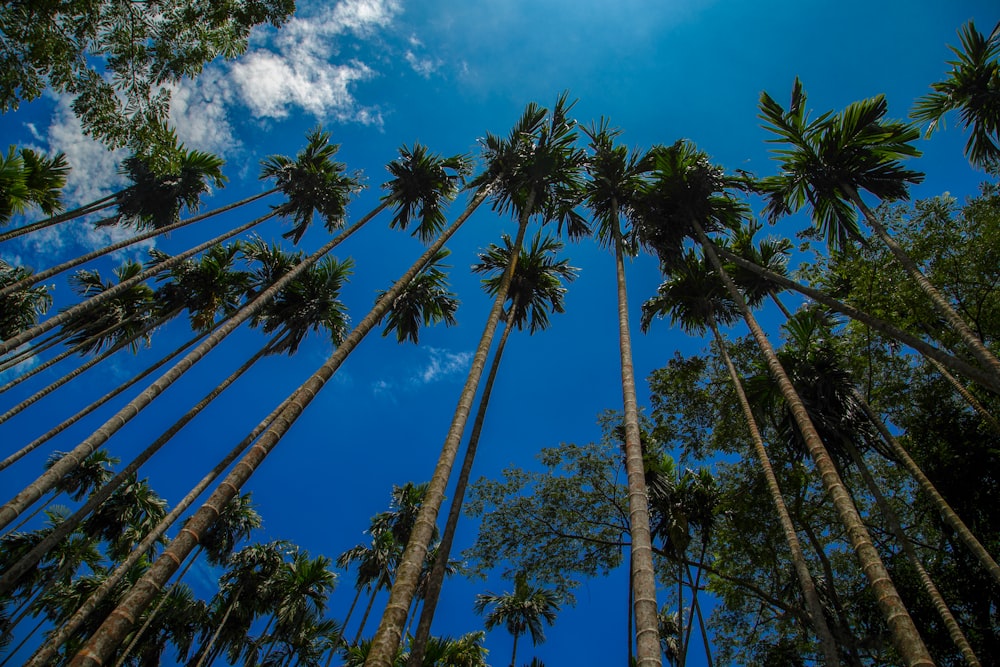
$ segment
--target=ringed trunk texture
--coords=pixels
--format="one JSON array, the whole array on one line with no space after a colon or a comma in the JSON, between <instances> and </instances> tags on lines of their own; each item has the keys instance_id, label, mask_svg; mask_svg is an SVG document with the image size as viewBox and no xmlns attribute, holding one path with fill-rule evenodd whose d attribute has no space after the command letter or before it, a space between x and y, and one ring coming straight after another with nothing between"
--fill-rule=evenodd
<instances>
[{"instance_id":1,"label":"ringed trunk texture","mask_svg":"<svg viewBox=\"0 0 1000 667\"><path fill-rule=\"evenodd\" d=\"M45 473L0 509L0 528L5 526L60 479L105 442L116 432L241 324L266 305L279 291L320 259L388 204L384 203L301 262L243 307L206 339L84 441L61 459ZM157 266L161 266L176 259L179 255Z\"/></svg>"},{"instance_id":2,"label":"ringed trunk texture","mask_svg":"<svg viewBox=\"0 0 1000 667\"><path fill-rule=\"evenodd\" d=\"M176 521L208 487L263 432L286 403L282 403L274 410L245 438L235 447L201 480L188 493L130 553L128 557L114 571L87 599L67 621L35 653L25 667L44 667L51 664L57 653L59 648L80 626L126 575L131 568L143 557Z\"/></svg>"},{"instance_id":3,"label":"ringed trunk texture","mask_svg":"<svg viewBox=\"0 0 1000 667\"><path fill-rule=\"evenodd\" d=\"M518 231L511 250L511 261L503 277L477 348L450 427L407 545L399 564L388 601L365 662L365 667L391 667L400 642L408 611L416 592L423 563L436 526L436 520L473 402L517 263L527 226L530 212L534 206L535 192L530 192L519 221Z\"/></svg>"},{"instance_id":4,"label":"ringed trunk texture","mask_svg":"<svg viewBox=\"0 0 1000 667\"><path fill-rule=\"evenodd\" d=\"M939 590L923 566L911 542L904 532L898 516L887 501L878 484L873 477L863 457L853 443L847 440L844 446L872 495L889 528L916 572L919 579L954 643L970 667L981 667L981 664Z\"/></svg>"},{"instance_id":5,"label":"ringed trunk texture","mask_svg":"<svg viewBox=\"0 0 1000 667\"><path fill-rule=\"evenodd\" d=\"M71 516L63 521L16 563L8 568L0 578L0 595L4 595L17 583L18 579L34 566L55 546L63 539L75 530L84 519L101 504L134 473L219 395L239 378L263 356L267 353L269 348L265 346L234 371L147 447L105 485L89 496L86 502Z\"/></svg>"},{"instance_id":6,"label":"ringed trunk texture","mask_svg":"<svg viewBox=\"0 0 1000 667\"><path fill-rule=\"evenodd\" d=\"M730 357L724 340L712 316L709 322L722 357L724 361L735 389L750 432L755 452L790 552L794 569L805 600L812 627L818 638L824 662L829 667L837 667L840 663L839 653L836 642L829 628L815 584L808 567L805 555L783 497L761 435L740 378Z\"/></svg>"},{"instance_id":7,"label":"ringed trunk texture","mask_svg":"<svg viewBox=\"0 0 1000 667\"><path fill-rule=\"evenodd\" d=\"M407 667L422 667L426 644L429 638L434 614L442 586L467 487L475 457L491 394L506 343L513 325L513 319L518 305L516 300L508 310L503 332L498 342L480 400L475 419L451 502L445 527L438 548L438 552L426 584L423 604L415 636L411 645Z\"/></svg>"},{"instance_id":8,"label":"ringed trunk texture","mask_svg":"<svg viewBox=\"0 0 1000 667\"><path fill-rule=\"evenodd\" d=\"M257 442L236 465L148 571L136 584L70 663L71 667L101 666L121 643L139 616L200 540L201 535L212 525L222 509L236 494L337 369L360 342L381 320L396 297L487 196L488 189L478 192L464 212L386 293L345 339L328 360L287 399L288 405L280 412Z\"/></svg>"},{"instance_id":9,"label":"ringed trunk texture","mask_svg":"<svg viewBox=\"0 0 1000 667\"><path fill-rule=\"evenodd\" d=\"M766 336L753 316L741 294L723 267L710 241L697 221L692 221L698 240L725 284L732 298L738 305L765 359L771 374L779 386L829 496L840 519L891 633L896 650L908 667L933 667L933 662L887 571L849 494L843 484L832 460L809 417L806 410Z\"/></svg>"},{"instance_id":10,"label":"ringed trunk texture","mask_svg":"<svg viewBox=\"0 0 1000 667\"><path fill-rule=\"evenodd\" d=\"M153 373L206 335L205 333L200 333L193 338L139 374L119 385L96 401L87 406L6 458L0 462L0 472L44 443L95 410L102 405Z\"/></svg>"},{"instance_id":11,"label":"ringed trunk texture","mask_svg":"<svg viewBox=\"0 0 1000 667\"><path fill-rule=\"evenodd\" d=\"M638 413L628 314L628 307L621 231L616 214L614 224L616 273L621 375L624 411L626 468L629 494L629 518L631 541L631 571L633 582L633 603L636 625L636 658L639 667L661 667L661 657L655 572L654 568L647 493L638 419Z\"/></svg>"},{"instance_id":12,"label":"ringed trunk texture","mask_svg":"<svg viewBox=\"0 0 1000 667\"><path fill-rule=\"evenodd\" d=\"M781 286L799 293L906 345L917 351L927 358L936 360L955 372L959 374L1000 395L1000 382L990 374L963 361L890 324L854 307L839 301L820 291L771 272L730 252L726 249L716 247L717 253L725 259Z\"/></svg>"},{"instance_id":13,"label":"ringed trunk texture","mask_svg":"<svg viewBox=\"0 0 1000 667\"><path fill-rule=\"evenodd\" d=\"M845 190L854 204L862 211L867 223L886 245L897 261L930 299L935 308L946 320L961 338L975 358L990 372L996 380L1000 380L1000 360L986 348L981 339L976 335L965 321L954 309L948 301L935 287L903 249L860 198L859 194L853 186L845 185Z\"/></svg>"},{"instance_id":14,"label":"ringed trunk texture","mask_svg":"<svg viewBox=\"0 0 1000 667\"><path fill-rule=\"evenodd\" d=\"M275 189L246 198L242 200L200 215L157 229L151 230L85 254L56 266L31 275L17 282L0 289L0 299L14 292L36 284L50 277L69 269L115 251L145 240L167 233L251 202L275 191Z\"/></svg>"},{"instance_id":15,"label":"ringed trunk texture","mask_svg":"<svg viewBox=\"0 0 1000 667\"><path fill-rule=\"evenodd\" d=\"M998 585L1000 585L1000 566L960 518L909 454L889 431L885 424L857 391L856 395L866 414L879 431L883 439L890 447L894 455L914 478L920 488L930 499L947 525L955 531L959 538L976 557Z\"/></svg>"},{"instance_id":16,"label":"ringed trunk texture","mask_svg":"<svg viewBox=\"0 0 1000 667\"><path fill-rule=\"evenodd\" d=\"M176 265L190 257L249 229L277 215L273 212L238 227L188 250L156 264L125 281L68 309L5 341L0 344L0 355L5 354L38 336L59 326L83 313L120 294L149 278Z\"/></svg>"}]
</instances>

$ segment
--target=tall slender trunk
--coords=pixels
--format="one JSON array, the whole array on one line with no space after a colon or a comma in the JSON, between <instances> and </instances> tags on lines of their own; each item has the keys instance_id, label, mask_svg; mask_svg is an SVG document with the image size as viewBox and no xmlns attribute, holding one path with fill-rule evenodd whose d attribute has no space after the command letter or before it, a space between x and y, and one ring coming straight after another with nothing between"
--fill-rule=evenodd
<instances>
[{"instance_id":1,"label":"tall slender trunk","mask_svg":"<svg viewBox=\"0 0 1000 667\"><path fill-rule=\"evenodd\" d=\"M698 594L700 578L703 569L699 567L697 575L692 581L689 565L687 568L688 580L693 592L692 599L692 614L696 615L700 633L705 651L707 667L714 667L713 663L711 647L706 626L698 598ZM689 617L687 642L690 643L690 636L693 625L693 619ZM698 560L703 561L705 549L703 545L702 557Z\"/></svg>"},{"instance_id":2,"label":"tall slender trunk","mask_svg":"<svg viewBox=\"0 0 1000 667\"><path fill-rule=\"evenodd\" d=\"M203 667L222 631L238 600L239 593L242 589L242 585L228 605L220 622L213 633L197 662L195 667Z\"/></svg>"},{"instance_id":3,"label":"tall slender trunk","mask_svg":"<svg viewBox=\"0 0 1000 667\"><path fill-rule=\"evenodd\" d=\"M467 487L475 457L491 394L508 337L511 331L518 304L516 298L509 308L503 331L497 345L480 400L473 426L449 509L447 520L438 548L437 555L427 581L424 596L424 601L415 637L411 645L407 667L421 667L437 603L442 586Z\"/></svg>"},{"instance_id":4,"label":"tall slender trunk","mask_svg":"<svg viewBox=\"0 0 1000 667\"><path fill-rule=\"evenodd\" d=\"M729 354L726 343L719 330L714 317L710 313L709 322L718 348L726 366L744 414L755 452L788 547L790 551L793 567L805 600L811 625L818 638L826 667L837 667L840 661L836 643L827 623L823 608L792 520L786 505L743 385Z\"/></svg>"},{"instance_id":5,"label":"tall slender trunk","mask_svg":"<svg viewBox=\"0 0 1000 667\"><path fill-rule=\"evenodd\" d=\"M510 667L516 667L516 656L517 646L519 634L515 633L513 636L513 642L512 655Z\"/></svg>"},{"instance_id":6,"label":"tall slender trunk","mask_svg":"<svg viewBox=\"0 0 1000 667\"><path fill-rule=\"evenodd\" d=\"M976 413L993 429L994 433L1000 434L1000 423L972 393L953 375L939 362L933 359L928 358L927 360L944 378Z\"/></svg>"},{"instance_id":7,"label":"tall slender trunk","mask_svg":"<svg viewBox=\"0 0 1000 667\"><path fill-rule=\"evenodd\" d=\"M360 597L361 592L362 588L356 588L356 592L353 598L349 609L344 621L342 625L343 630L346 630L350 619L352 616L357 603Z\"/></svg>"},{"instance_id":8,"label":"tall slender trunk","mask_svg":"<svg viewBox=\"0 0 1000 667\"><path fill-rule=\"evenodd\" d=\"M724 248L716 248L717 253L725 259L775 283L786 289L790 289L834 310L910 347L928 358L937 360L951 370L962 375L995 393L1000 394L1000 382L992 375L961 360L890 324L854 307L839 301L820 291L769 271L736 255Z\"/></svg>"},{"instance_id":9,"label":"tall slender trunk","mask_svg":"<svg viewBox=\"0 0 1000 667\"><path fill-rule=\"evenodd\" d=\"M1 242L43 229L105 209L114 205L119 193L113 193L77 208L13 229L0 235Z\"/></svg>"},{"instance_id":10,"label":"tall slender trunk","mask_svg":"<svg viewBox=\"0 0 1000 667\"><path fill-rule=\"evenodd\" d=\"M26 667L41 667L50 664L62 644L71 636L124 577L128 572L152 547L165 533L168 528L188 509L201 494L239 455L243 453L269 425L285 406L287 402L282 402L236 446L204 477L185 496L130 553L128 557L112 572L65 623L38 650Z\"/></svg>"},{"instance_id":11,"label":"tall slender trunk","mask_svg":"<svg viewBox=\"0 0 1000 667\"><path fill-rule=\"evenodd\" d=\"M879 415L878 416L857 391L856 396L869 419L876 427L883 439L889 446L895 458L901 462L936 508L944 521L956 534L992 577L996 583L1000 586L1000 566L955 512L918 465L895 437L891 434Z\"/></svg>"},{"instance_id":12,"label":"tall slender trunk","mask_svg":"<svg viewBox=\"0 0 1000 667\"><path fill-rule=\"evenodd\" d=\"M370 597L365 609L357 632L353 641L353 646L357 646L359 643L363 634L363 631L368 619L379 589L378 587L372 587Z\"/></svg>"},{"instance_id":13,"label":"tall slender trunk","mask_svg":"<svg viewBox=\"0 0 1000 667\"><path fill-rule=\"evenodd\" d=\"M65 455L48 471L31 484L0 509L0 528L6 525L64 475L104 443L116 432L241 324L261 309L282 289L388 205L388 200L374 210L297 265L235 313L212 334L123 408L82 443ZM179 255L157 266L161 266L183 255ZM114 288L101 294L113 292ZM119 287L131 281L124 281Z\"/></svg>"},{"instance_id":14,"label":"tall slender trunk","mask_svg":"<svg viewBox=\"0 0 1000 667\"><path fill-rule=\"evenodd\" d=\"M921 563L912 543L904 532L898 516L886 499L879 486L873 477L862 455L850 440L845 440L844 446L859 472L865 484L868 488L889 528L913 568L954 643L961 653L970 667L980 667L981 664L939 590Z\"/></svg>"},{"instance_id":15,"label":"tall slender trunk","mask_svg":"<svg viewBox=\"0 0 1000 667\"><path fill-rule=\"evenodd\" d=\"M428 548L436 528L436 518L442 504L446 488L494 335L519 257L529 217L535 203L535 194L532 190L519 217L518 231L511 248L511 260L503 276L478 345L452 421L409 539L398 567L388 602L373 640L365 665L375 667L390 667L399 646L408 608L414 596Z\"/></svg>"},{"instance_id":16,"label":"tall slender trunk","mask_svg":"<svg viewBox=\"0 0 1000 667\"><path fill-rule=\"evenodd\" d=\"M134 634L132 639L118 657L114 667L122 667L128 657L142 638L165 604L173 590L177 587L201 554L203 547L199 546L192 558L186 564L179 574L177 578L165 592L160 597L156 605L147 615L142 625Z\"/></svg>"},{"instance_id":17,"label":"tall slender trunk","mask_svg":"<svg viewBox=\"0 0 1000 667\"><path fill-rule=\"evenodd\" d=\"M145 280L182 262L192 256L239 234L275 216L275 211L239 226L223 234L168 259L158 263L115 286L77 304L29 329L24 331L0 344L0 354L4 354L18 347L22 344L67 322L134 287Z\"/></svg>"},{"instance_id":18,"label":"tall slender trunk","mask_svg":"<svg viewBox=\"0 0 1000 667\"><path fill-rule=\"evenodd\" d=\"M648 501L641 444L628 312L623 243L617 212L617 203L613 202L614 218L612 222L614 233L621 378L624 412L626 470L629 493L629 522L630 526L632 577L634 581L634 604L636 625L637 663L639 667L661 666L661 662L656 595L656 582L653 560Z\"/></svg>"},{"instance_id":19,"label":"tall slender trunk","mask_svg":"<svg viewBox=\"0 0 1000 667\"><path fill-rule=\"evenodd\" d=\"M4 423L35 403L58 389L99 363L128 346L137 338L159 326L173 315L172 314L148 324L132 338L120 341L104 352L88 360L54 382L41 389L0 415L0 423Z\"/></svg>"},{"instance_id":20,"label":"tall slender trunk","mask_svg":"<svg viewBox=\"0 0 1000 667\"><path fill-rule=\"evenodd\" d=\"M677 611L678 647L677 667L684 667L686 662L687 644L685 637L684 606L683 591L684 582L682 573L685 567L682 553L677 559Z\"/></svg>"},{"instance_id":21,"label":"tall slender trunk","mask_svg":"<svg viewBox=\"0 0 1000 667\"><path fill-rule=\"evenodd\" d=\"M208 332L199 333L166 356L137 375L116 387L98 399L23 447L0 462L0 470L3 470L81 419L129 388L147 377L205 336Z\"/></svg>"},{"instance_id":22,"label":"tall slender trunk","mask_svg":"<svg viewBox=\"0 0 1000 667\"><path fill-rule=\"evenodd\" d=\"M48 619L43 616L35 626L29 633L17 646L10 650L6 658L0 663L0 667L4 667L35 634L48 620Z\"/></svg>"},{"instance_id":23,"label":"tall slender trunk","mask_svg":"<svg viewBox=\"0 0 1000 667\"><path fill-rule=\"evenodd\" d=\"M860 209L867 223L885 244L893 256L931 301L934 307L960 337L973 355L983 366L990 371L995 379L1000 381L1000 360L986 348L981 339L976 335L965 321L954 309L948 301L934 286L904 250L861 199L856 189L848 184L841 184L853 204Z\"/></svg>"},{"instance_id":24,"label":"tall slender trunk","mask_svg":"<svg viewBox=\"0 0 1000 667\"><path fill-rule=\"evenodd\" d=\"M38 354L57 345L69 335L63 332L59 332L48 337L33 346L25 346L25 348L6 357L0 363L0 372L6 371L22 363L29 358Z\"/></svg>"},{"instance_id":25,"label":"tall slender trunk","mask_svg":"<svg viewBox=\"0 0 1000 667\"><path fill-rule=\"evenodd\" d=\"M4 594L14 586L20 578L42 559L49 550L74 531L83 520L106 500L118 488L129 480L134 473L219 395L230 386L269 351L269 346L265 346L252 356L211 391L148 446L106 484L90 495L84 505L57 526L42 540L14 564L6 569L0 579L0 595Z\"/></svg>"},{"instance_id":26,"label":"tall slender trunk","mask_svg":"<svg viewBox=\"0 0 1000 667\"><path fill-rule=\"evenodd\" d=\"M121 322L117 322L100 331L93 334L83 341L61 352L37 366L31 368L0 387L0 393L4 393L18 384L44 371L73 354L85 349L123 325L133 322L136 317L132 316ZM128 342L134 342L141 332L129 337Z\"/></svg>"},{"instance_id":27,"label":"tall slender trunk","mask_svg":"<svg viewBox=\"0 0 1000 667\"><path fill-rule=\"evenodd\" d=\"M823 484L846 531L850 542L892 635L893 643L906 665L913 667L920 665L930 667L934 664L886 569L850 496L843 484L832 460L809 417L802 402L763 331L747 306L745 301L721 263L712 244L697 221L691 220L698 240L725 284L733 300L738 306L762 352L772 376L778 384L821 478Z\"/></svg>"},{"instance_id":28,"label":"tall slender trunk","mask_svg":"<svg viewBox=\"0 0 1000 667\"><path fill-rule=\"evenodd\" d=\"M210 527L225 505L239 490L347 357L360 342L382 319L394 299L486 198L489 189L482 189L474 197L466 209L386 293L345 339L328 360L288 398L289 404L282 410L268 429L221 483L180 533L123 600L70 663L72 667L99 666L120 644L131 627L135 618L148 604L158 590L197 543L200 535Z\"/></svg>"},{"instance_id":29,"label":"tall slender trunk","mask_svg":"<svg viewBox=\"0 0 1000 667\"><path fill-rule=\"evenodd\" d=\"M64 271L102 256L156 236L164 234L251 202L275 191L273 189L267 192L252 196L203 214L157 229L152 230L90 252L46 270L32 274L19 281L6 286L0 289L0 298L38 283ZM273 213L264 218L273 216Z\"/></svg>"}]
</instances>

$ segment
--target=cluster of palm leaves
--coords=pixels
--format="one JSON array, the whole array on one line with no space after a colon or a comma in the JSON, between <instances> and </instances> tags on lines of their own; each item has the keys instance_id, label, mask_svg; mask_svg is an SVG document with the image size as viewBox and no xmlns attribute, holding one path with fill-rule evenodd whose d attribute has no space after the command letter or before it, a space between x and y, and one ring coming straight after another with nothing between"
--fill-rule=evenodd
<instances>
[{"instance_id":1,"label":"cluster of palm leaves","mask_svg":"<svg viewBox=\"0 0 1000 667\"><path fill-rule=\"evenodd\" d=\"M399 660L417 598L423 597L420 619L405 660L412 667L423 665L434 611L501 354L511 328L539 331L563 308L563 293L576 271L557 256L562 244L540 231L529 237L528 226L552 223L573 240L592 233L615 257L623 416L621 430L627 481L631 596L635 613L637 665L661 665L663 615L657 603L656 539L663 540L677 561L677 585L697 590L700 570L693 576L682 556L687 548L678 489L688 486L644 448L632 358L624 259L646 249L658 259L666 281L644 310L643 326L666 313L689 330L711 329L720 349L725 349L719 326L744 318L787 413L787 428L821 480L904 664L930 664L930 657L841 476L847 462L830 454L837 419L822 418L801 388L803 374L826 380L830 371L792 367L775 350L751 310L780 289L793 289L914 348L947 370L993 393L1000 392L1000 361L890 234L862 197L901 200L922 175L903 166L902 159L918 156L915 127L885 118L887 105L881 96L811 119L802 85L796 80L787 110L766 93L760 99L761 118L775 137L779 174L758 180L747 174L729 175L687 140L636 152L617 144L620 132L603 119L580 132L566 93L550 108L529 104L506 138L488 133L482 141L481 171L472 177L469 157L439 157L420 145L401 148L379 207L347 226L347 202L361 189L359 177L348 173L326 131L313 130L297 157L273 156L264 160L261 178L275 181L275 188L213 211L181 220L182 210L195 211L210 185L223 186L220 159L179 146L156 159L134 155L122 164L133 185L94 203L0 234L2 242L115 207L99 224L136 228L136 236L42 271L0 265L3 368L17 375L1 392L28 378L27 364L47 354L46 368L75 353L92 358L0 416L5 422L120 349L137 349L170 319L186 311L194 339L6 458L5 469L129 387L158 375L113 415L0 508L0 527L6 527L59 485L245 321L271 337L260 350L216 386L52 529L4 560L0 592L18 591L57 549L112 508L114 495L134 486L138 469L262 356L295 353L311 331L325 331L334 348L329 358L237 443L170 512L136 531L103 533L122 560L115 583L95 589L33 659L42 665L66 645L73 665L105 665L123 646L183 563L209 542L223 512L365 336L382 323L399 339L417 342L419 323L453 322L457 302L440 271L446 243L483 202L516 219L517 233L484 250L476 267L493 302L436 466L404 536L386 525L372 525L372 548L393 564L391 576L378 572L362 586L391 588L389 599L364 663L386 667ZM937 329L919 337L787 278L780 259L787 245L754 245L748 192L765 198L764 214L773 221L807 206L834 254L863 239L857 212L932 303L954 347L944 347ZM381 212L395 210L390 226L412 231L428 247L352 326L338 297L353 263L332 258L331 251ZM266 213L173 256L155 250L147 263L126 262L108 282L94 269L79 270L69 281L80 300L42 321L51 300L41 281L106 254L242 207L266 196L283 198ZM937 118L965 95L977 104L959 104L974 129L969 158L981 164L995 158L996 104L980 104L965 68L986 68L985 86L996 86L997 32L985 39L969 24L954 78L914 112L918 119ZM56 191L65 175L63 160L10 150L3 166L0 214L37 207L47 215L60 210ZM273 217L292 221L285 239L302 242L317 215L332 238L308 255L240 236ZM806 565L795 568L825 663L836 664L841 654ZM437 520L492 348L492 357L444 532L435 551ZM293 616L303 637L330 633L306 607L272 617L276 633ZM954 512L944 518L1000 583L1000 568ZM267 640L250 660L280 665L295 660L292 644ZM792 554L800 549L778 485L767 481ZM207 498L166 546L158 547L166 531L215 483ZM464 189L471 192L465 209L447 224L445 208ZM768 447L756 436L754 451L767 477ZM233 614L243 594L239 583L227 586ZM106 609L112 588L128 582L113 611ZM66 642L86 626L90 638L78 646ZM692 625L677 614L678 637ZM708 520L693 515L684 520L707 527ZM746 419L752 424L753 408L744 397ZM202 653L224 651L222 641Z\"/></svg>"}]
</instances>

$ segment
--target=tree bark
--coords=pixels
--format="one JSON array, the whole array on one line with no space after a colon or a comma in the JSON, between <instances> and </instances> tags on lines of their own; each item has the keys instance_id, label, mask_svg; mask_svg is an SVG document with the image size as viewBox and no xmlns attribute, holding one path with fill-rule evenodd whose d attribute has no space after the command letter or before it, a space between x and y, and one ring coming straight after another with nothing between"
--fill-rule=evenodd
<instances>
[{"instance_id":1,"label":"tree bark","mask_svg":"<svg viewBox=\"0 0 1000 667\"><path fill-rule=\"evenodd\" d=\"M846 531L851 544L891 633L894 645L907 667L932 667L934 664L886 569L877 552L854 504L842 482L831 457L813 425L803 404L764 333L748 308L744 299L724 269L710 241L697 221L692 221L698 240L725 284L732 298L740 309L765 359L772 376L778 384L821 478L823 484Z\"/></svg>"},{"instance_id":2,"label":"tree bark","mask_svg":"<svg viewBox=\"0 0 1000 667\"><path fill-rule=\"evenodd\" d=\"M509 308L503 331L498 343L484 387L450 506L445 528L438 546L437 555L428 578L424 595L424 601L414 639L411 645L407 667L422 667L426 644L430 636L431 625L443 582L468 483L473 465L491 394L506 343L513 325L513 320L518 304L516 300Z\"/></svg>"},{"instance_id":3,"label":"tree bark","mask_svg":"<svg viewBox=\"0 0 1000 667\"><path fill-rule=\"evenodd\" d=\"M790 552L793 566L806 603L811 625L818 638L824 662L829 667L837 667L840 663L839 654L836 643L827 623L823 608L792 520L787 508L748 399L739 376L728 352L726 344L714 318L710 315L709 324L728 371L744 415L756 455Z\"/></svg>"},{"instance_id":4,"label":"tree bark","mask_svg":"<svg viewBox=\"0 0 1000 667\"><path fill-rule=\"evenodd\" d=\"M120 645L137 617L197 543L201 534L209 528L227 502L232 499L319 391L368 332L377 325L401 291L486 198L489 189L483 189L476 194L465 211L388 291L345 339L326 362L289 397L287 406L279 414L268 429L221 483L165 551L137 583L70 663L71 667L98 666Z\"/></svg>"}]
</instances>

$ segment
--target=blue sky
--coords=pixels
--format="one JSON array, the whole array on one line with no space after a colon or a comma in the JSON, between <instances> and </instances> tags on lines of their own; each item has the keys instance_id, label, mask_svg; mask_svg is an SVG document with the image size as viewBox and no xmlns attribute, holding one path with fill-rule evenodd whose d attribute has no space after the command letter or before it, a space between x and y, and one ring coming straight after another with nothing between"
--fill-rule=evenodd
<instances>
[{"instance_id":1,"label":"blue sky","mask_svg":"<svg viewBox=\"0 0 1000 667\"><path fill-rule=\"evenodd\" d=\"M761 90L786 103L795 75L801 78L817 113L884 92L897 119L944 74L958 27L971 18L987 32L999 17L992 2L844 2L836 4L772 1L617 2L547 0L470 3L347 0L300 2L298 14L285 29L255 31L249 51L235 62L211 64L197 81L185 81L174 93L173 117L187 146L221 153L231 183L204 205L205 210L263 189L256 179L260 158L273 153L295 155L308 129L321 123L342 146L339 158L364 173L369 187L348 209L353 218L372 209L398 146L419 141L440 154L473 153L485 132L504 135L530 100L549 106L563 89L579 100L574 114L584 125L604 115L624 130L623 141L638 148L688 137L725 167L768 175L774 171L756 113ZM386 508L392 484L429 479L490 304L467 269L479 250L515 226L483 207L449 244L453 288L462 300L458 327L425 330L418 346L401 346L374 334L360 346L249 483L265 523L257 539L290 539L313 552L334 556L362 540L370 516ZM599 437L597 413L621 407L612 256L589 240L564 251L581 273L567 294L566 309L545 333L512 335L494 394L474 475L496 476L506 465L532 466L535 451L564 441L585 442ZM266 359L143 470L155 488L173 503L227 450L330 355L330 343L314 337L292 358ZM586 583L534 653L548 664L594 665L623 660L625 578ZM75 201L87 201L118 188L115 157L81 136L64 99L48 96L0 119L0 145L19 143L66 152L74 169L69 191ZM256 331L240 331L110 441L109 450L126 461L265 341ZM183 321L155 333L152 348L133 357L122 355L2 426L5 443L29 440L190 336ZM356 322L420 251L419 243L377 220L336 251L357 261L344 300ZM645 377L679 349L691 353L703 345L662 323L648 337L638 334L638 308L660 282L653 261L641 257L628 268L637 379ZM926 155L913 164L928 176L914 196L973 194L979 179L962 157L963 135L952 118L946 130L919 144ZM41 268L107 240L82 224L39 239L3 244L0 258ZM510 582L469 583L456 579L445 590L434 632L455 635L482 627L471 603L477 591L511 589ZM268 209L268 200L155 243L166 252L177 252ZM39 472L47 451L40 451L2 474L8 496ZM114 412L108 408L64 433L51 448L70 449ZM494 665L505 664L511 645L506 633L497 630L486 638ZM11 405L65 371L60 366L3 399ZM352 575L343 575L332 613L342 618L352 597ZM305 249L318 247L327 235L317 226L302 241ZM277 240L283 228L277 223L259 229L263 238ZM466 523L456 546L470 544L475 528ZM68 298L66 283L57 280L57 304ZM807 224L800 216L784 225L791 232ZM533 651L523 641L518 654L527 662ZM215 575L203 569L193 579L205 583ZM110 261L94 265L108 274Z\"/></svg>"}]
</instances>

